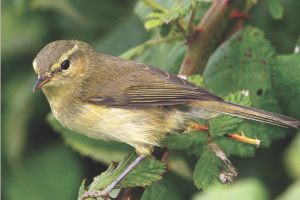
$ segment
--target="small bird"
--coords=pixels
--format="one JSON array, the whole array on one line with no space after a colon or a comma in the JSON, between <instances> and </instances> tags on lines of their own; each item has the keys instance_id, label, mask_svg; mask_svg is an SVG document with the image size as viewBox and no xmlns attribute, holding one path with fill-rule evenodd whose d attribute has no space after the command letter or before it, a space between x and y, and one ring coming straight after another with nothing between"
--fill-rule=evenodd
<instances>
[{"instance_id":1,"label":"small bird","mask_svg":"<svg viewBox=\"0 0 300 200\"><path fill-rule=\"evenodd\" d=\"M72 40L62 40L50 43L39 52L32 64L38 79L33 90L41 88L49 103L55 118L66 128L74 132L80 133L92 138L124 142L134 147L139 156L133 164L127 168L121 177L106 189L103 193L109 193L122 178L144 157L150 154L155 146L159 146L161 141L170 133L176 133L185 129L189 121L193 119L208 119L227 114L286 127L298 128L300 121L284 116L257 109L228 102L214 94L186 80L164 71L142 63L102 54L95 51L93 47L84 42ZM87 194L85 198L93 195Z\"/></svg>"}]
</instances>

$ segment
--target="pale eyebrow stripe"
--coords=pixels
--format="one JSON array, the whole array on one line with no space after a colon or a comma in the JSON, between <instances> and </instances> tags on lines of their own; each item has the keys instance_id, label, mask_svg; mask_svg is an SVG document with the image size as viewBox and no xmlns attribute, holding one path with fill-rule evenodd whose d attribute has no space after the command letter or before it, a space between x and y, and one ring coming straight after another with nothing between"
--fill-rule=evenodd
<instances>
[{"instance_id":1,"label":"pale eyebrow stripe","mask_svg":"<svg viewBox=\"0 0 300 200\"><path fill-rule=\"evenodd\" d=\"M61 58L60 58L58 63L54 64L51 68L51 70L55 70L55 69L60 67L60 65L59 65L62 61L63 60L64 60L69 57L72 53L78 49L78 47L77 42L74 47L66 53L61 56Z\"/></svg>"},{"instance_id":2,"label":"pale eyebrow stripe","mask_svg":"<svg viewBox=\"0 0 300 200\"><path fill-rule=\"evenodd\" d=\"M37 71L37 69L36 58L33 60L33 68L35 71L36 73Z\"/></svg>"}]
</instances>

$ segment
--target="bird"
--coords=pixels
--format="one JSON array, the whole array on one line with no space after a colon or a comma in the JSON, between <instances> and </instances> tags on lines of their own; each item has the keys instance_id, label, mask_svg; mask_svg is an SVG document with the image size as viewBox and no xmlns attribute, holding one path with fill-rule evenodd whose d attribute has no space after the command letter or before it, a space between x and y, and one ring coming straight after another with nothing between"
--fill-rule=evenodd
<instances>
[{"instance_id":1,"label":"bird","mask_svg":"<svg viewBox=\"0 0 300 200\"><path fill-rule=\"evenodd\" d=\"M154 147L158 146L170 134L180 132L185 129L189 121L195 119L209 119L225 114L290 128L298 128L300 121L295 119L266 111L229 102L206 90L184 79L162 70L137 61L128 60L96 52L92 46L84 42L75 40L59 40L46 45L37 55L33 62L33 67L38 79L33 90L35 91L41 88L49 103L53 114L60 124L71 131L83 134L89 137L102 140L124 142L134 147L139 156L112 184L99 193L94 190L81 199L95 195L108 194L126 174L146 156L150 155Z\"/></svg>"}]
</instances>

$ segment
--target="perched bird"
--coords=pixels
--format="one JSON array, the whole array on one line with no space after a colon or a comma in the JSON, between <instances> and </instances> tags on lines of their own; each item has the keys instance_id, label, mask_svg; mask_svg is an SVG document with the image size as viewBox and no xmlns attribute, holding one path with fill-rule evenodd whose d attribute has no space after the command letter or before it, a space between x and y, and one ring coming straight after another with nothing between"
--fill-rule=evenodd
<instances>
[{"instance_id":1,"label":"perched bird","mask_svg":"<svg viewBox=\"0 0 300 200\"><path fill-rule=\"evenodd\" d=\"M134 147L139 156L134 164L124 172L123 177L119 177L119 181L145 156L151 154L154 146L158 146L168 133L174 133L184 130L191 119L209 119L223 114L227 114L286 127L298 128L300 121L291 118L261 110L228 102L208 91L190 82L164 71L142 63L102 54L95 51L92 46L80 41L70 40L62 40L50 43L39 52L32 64L38 79L34 87L34 91L41 87L49 103L55 118L66 128L74 132L80 133L92 138L124 142ZM106 193L118 183L117 179L114 184L109 186Z\"/></svg>"}]
</instances>

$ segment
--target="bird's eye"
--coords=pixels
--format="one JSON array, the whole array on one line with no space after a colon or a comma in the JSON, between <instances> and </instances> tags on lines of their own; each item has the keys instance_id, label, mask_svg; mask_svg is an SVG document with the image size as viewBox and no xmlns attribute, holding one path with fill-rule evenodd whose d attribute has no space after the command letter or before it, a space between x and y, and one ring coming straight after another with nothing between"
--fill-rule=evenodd
<instances>
[{"instance_id":1,"label":"bird's eye","mask_svg":"<svg viewBox=\"0 0 300 200\"><path fill-rule=\"evenodd\" d=\"M70 63L69 60L64 60L61 64L61 68L64 70L66 70L70 67Z\"/></svg>"}]
</instances>

